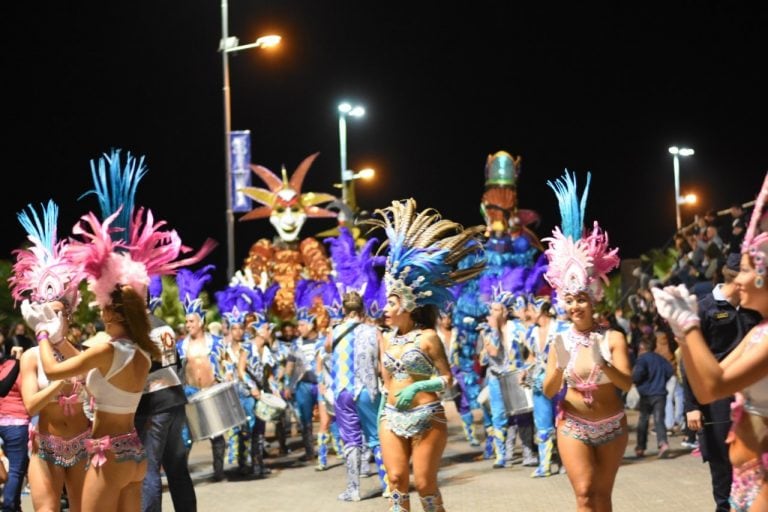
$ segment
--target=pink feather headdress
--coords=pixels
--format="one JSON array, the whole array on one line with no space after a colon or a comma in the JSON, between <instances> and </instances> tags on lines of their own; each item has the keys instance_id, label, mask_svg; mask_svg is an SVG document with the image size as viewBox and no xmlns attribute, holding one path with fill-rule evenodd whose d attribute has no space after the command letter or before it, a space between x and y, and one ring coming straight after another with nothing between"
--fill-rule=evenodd
<instances>
[{"instance_id":1,"label":"pink feather headdress","mask_svg":"<svg viewBox=\"0 0 768 512\"><path fill-rule=\"evenodd\" d=\"M166 221L155 221L151 211L143 208L133 209L133 200L137 184L146 171L142 159L137 162L129 153L124 169L120 165L119 149L100 159L98 170L92 161L92 171L95 187L91 192L96 194L101 205L103 224L94 213L85 214L73 229L73 234L82 238L71 242L72 259L80 264L88 278L89 288L95 295L97 303L102 307L110 303L112 293L118 285L129 285L146 298L151 276L175 274L179 268L199 262L216 247L217 243L209 238L192 257L176 260L181 255L192 250L183 245L176 230L164 230Z\"/></svg>"},{"instance_id":2,"label":"pink feather headdress","mask_svg":"<svg viewBox=\"0 0 768 512\"><path fill-rule=\"evenodd\" d=\"M758 276L755 281L756 287L762 287L765 281L766 267L766 260L768 257L768 231L763 224L765 217L763 211L768 195L768 173L766 173L761 189L756 200L749 224L742 243L742 254L749 254L755 267L756 272Z\"/></svg>"},{"instance_id":3,"label":"pink feather headdress","mask_svg":"<svg viewBox=\"0 0 768 512\"><path fill-rule=\"evenodd\" d=\"M545 252L549 262L545 278L556 291L560 301L566 295L574 295L585 292L596 302L603 298L603 285L608 283L608 273L619 265L618 248L610 249L607 235L595 221L591 231L584 232L582 224L591 174L588 174L587 183L580 201L577 195L575 176L570 175L566 169L565 175L554 183L548 182L558 198L562 221L562 228L555 227L552 237L543 239L550 244Z\"/></svg>"},{"instance_id":4,"label":"pink feather headdress","mask_svg":"<svg viewBox=\"0 0 768 512\"><path fill-rule=\"evenodd\" d=\"M19 302L27 298L32 302L42 303L52 301L61 301L70 310L75 308L79 299L78 286L83 276L81 270L72 260L67 240L57 240L58 207L52 200L42 206L42 216L38 215L32 205L28 205L29 212L23 211L18 214L18 219L27 232L31 247L15 250L16 262L13 267L13 273L9 280L12 295L15 301Z\"/></svg>"}]
</instances>

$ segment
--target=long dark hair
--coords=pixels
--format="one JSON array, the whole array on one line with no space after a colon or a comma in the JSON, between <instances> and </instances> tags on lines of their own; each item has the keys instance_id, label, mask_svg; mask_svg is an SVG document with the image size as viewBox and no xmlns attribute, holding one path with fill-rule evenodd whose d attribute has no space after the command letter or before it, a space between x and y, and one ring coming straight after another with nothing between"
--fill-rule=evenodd
<instances>
[{"instance_id":1,"label":"long dark hair","mask_svg":"<svg viewBox=\"0 0 768 512\"><path fill-rule=\"evenodd\" d=\"M153 359L159 359L161 356L159 349L151 340L149 336L151 329L151 325L144 297L129 285L120 285L111 294L112 303L104 307L110 309L122 316L122 324L125 328L131 340L136 343L139 347L150 354Z\"/></svg>"},{"instance_id":2,"label":"long dark hair","mask_svg":"<svg viewBox=\"0 0 768 512\"><path fill-rule=\"evenodd\" d=\"M439 312L436 306L432 304L429 304L417 307L411 311L411 317L417 327L433 329L436 329Z\"/></svg>"}]
</instances>

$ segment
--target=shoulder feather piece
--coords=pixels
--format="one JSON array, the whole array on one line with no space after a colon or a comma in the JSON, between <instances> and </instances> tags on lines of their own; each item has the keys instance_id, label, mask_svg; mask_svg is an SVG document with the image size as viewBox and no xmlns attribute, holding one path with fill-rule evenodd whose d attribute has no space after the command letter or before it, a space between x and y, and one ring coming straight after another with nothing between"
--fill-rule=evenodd
<instances>
[{"instance_id":1,"label":"shoulder feather piece","mask_svg":"<svg viewBox=\"0 0 768 512\"><path fill-rule=\"evenodd\" d=\"M768 173L766 173L762 186L755 203L748 227L742 243L742 254L749 254L755 267L756 272L758 275L755 281L755 285L760 288L765 284L766 270L766 265L768 257L768 232L764 225L765 214L764 209L768 195Z\"/></svg>"}]
</instances>

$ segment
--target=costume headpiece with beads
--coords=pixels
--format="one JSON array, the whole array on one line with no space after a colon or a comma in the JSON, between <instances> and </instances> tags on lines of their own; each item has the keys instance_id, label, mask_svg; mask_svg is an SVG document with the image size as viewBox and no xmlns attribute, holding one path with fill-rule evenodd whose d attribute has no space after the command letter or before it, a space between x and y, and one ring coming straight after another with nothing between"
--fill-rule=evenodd
<instances>
[{"instance_id":1,"label":"costume headpiece with beads","mask_svg":"<svg viewBox=\"0 0 768 512\"><path fill-rule=\"evenodd\" d=\"M32 243L30 247L14 251L16 262L13 267L13 274L9 279L12 295L17 302L27 298L32 302L42 303L52 301L61 301L69 311L76 307L79 300L78 285L83 276L80 267L71 259L67 240L57 241L58 206L51 199L47 204L41 205L41 215L31 205L27 205L28 211L24 210L17 215L19 221L26 231L28 240Z\"/></svg>"},{"instance_id":2,"label":"costume headpiece with beads","mask_svg":"<svg viewBox=\"0 0 768 512\"><path fill-rule=\"evenodd\" d=\"M763 211L768 197L768 173L766 173L761 189L756 200L749 224L742 243L742 254L749 254L755 267L757 277L755 280L755 285L760 288L765 284L766 270L766 259L768 259L768 231L763 224L765 216Z\"/></svg>"},{"instance_id":3,"label":"costume headpiece with beads","mask_svg":"<svg viewBox=\"0 0 768 512\"><path fill-rule=\"evenodd\" d=\"M390 207L376 210L381 219L373 219L367 222L385 230L388 241L383 245L389 245L384 278L387 294L399 297L404 310L411 311L418 307L430 304L440 307L454 299L449 287L472 278L483 270L486 261L482 260L470 267L459 268L459 262L469 255L483 252L482 244L477 236L485 230L482 226L464 229L458 223L442 218L436 210L428 209L416 212L416 201L412 198L393 202Z\"/></svg>"},{"instance_id":4,"label":"costume headpiece with beads","mask_svg":"<svg viewBox=\"0 0 768 512\"><path fill-rule=\"evenodd\" d=\"M587 173L587 183L581 198L578 198L576 178L566 170L564 176L554 182L547 183L554 191L558 200L561 217L561 227L555 227L552 237L544 239L549 245L545 253L549 262L545 278L556 291L559 298L586 292L594 302L601 300L603 295L603 282L608 283L607 273L619 265L618 248L609 249L608 237L595 222L591 231L584 231L583 222L591 174Z\"/></svg>"}]
</instances>

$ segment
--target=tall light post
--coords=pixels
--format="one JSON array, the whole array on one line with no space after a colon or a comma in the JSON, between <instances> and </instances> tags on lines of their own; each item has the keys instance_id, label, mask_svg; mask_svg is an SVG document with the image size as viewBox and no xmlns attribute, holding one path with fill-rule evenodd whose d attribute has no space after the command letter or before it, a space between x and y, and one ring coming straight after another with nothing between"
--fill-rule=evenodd
<instances>
[{"instance_id":1,"label":"tall light post","mask_svg":"<svg viewBox=\"0 0 768 512\"><path fill-rule=\"evenodd\" d=\"M222 57L223 81L223 94L224 108L226 167L226 212L227 244L227 278L231 279L235 271L235 244L234 227L233 196L231 130L231 106L229 68L229 53L253 48L270 47L279 44L281 37L276 35L264 36L249 44L240 45L237 37L229 36L228 29L228 0L221 0L222 34L219 47Z\"/></svg>"},{"instance_id":2,"label":"tall light post","mask_svg":"<svg viewBox=\"0 0 768 512\"><path fill-rule=\"evenodd\" d=\"M339 119L340 160L342 198L342 202L351 208L353 214L356 209L354 190L351 185L353 178L350 178L349 170L347 164L347 141L346 116L361 117L365 114L365 108L359 105L354 106L346 102L344 102L338 105Z\"/></svg>"},{"instance_id":3,"label":"tall light post","mask_svg":"<svg viewBox=\"0 0 768 512\"><path fill-rule=\"evenodd\" d=\"M676 226L677 232L682 228L681 220L680 207L681 203L687 202L680 195L679 170L679 160L678 156L688 157L694 154L694 150L689 148L680 148L676 146L673 146L668 149L669 153L673 155L674 181L675 189Z\"/></svg>"}]
</instances>

